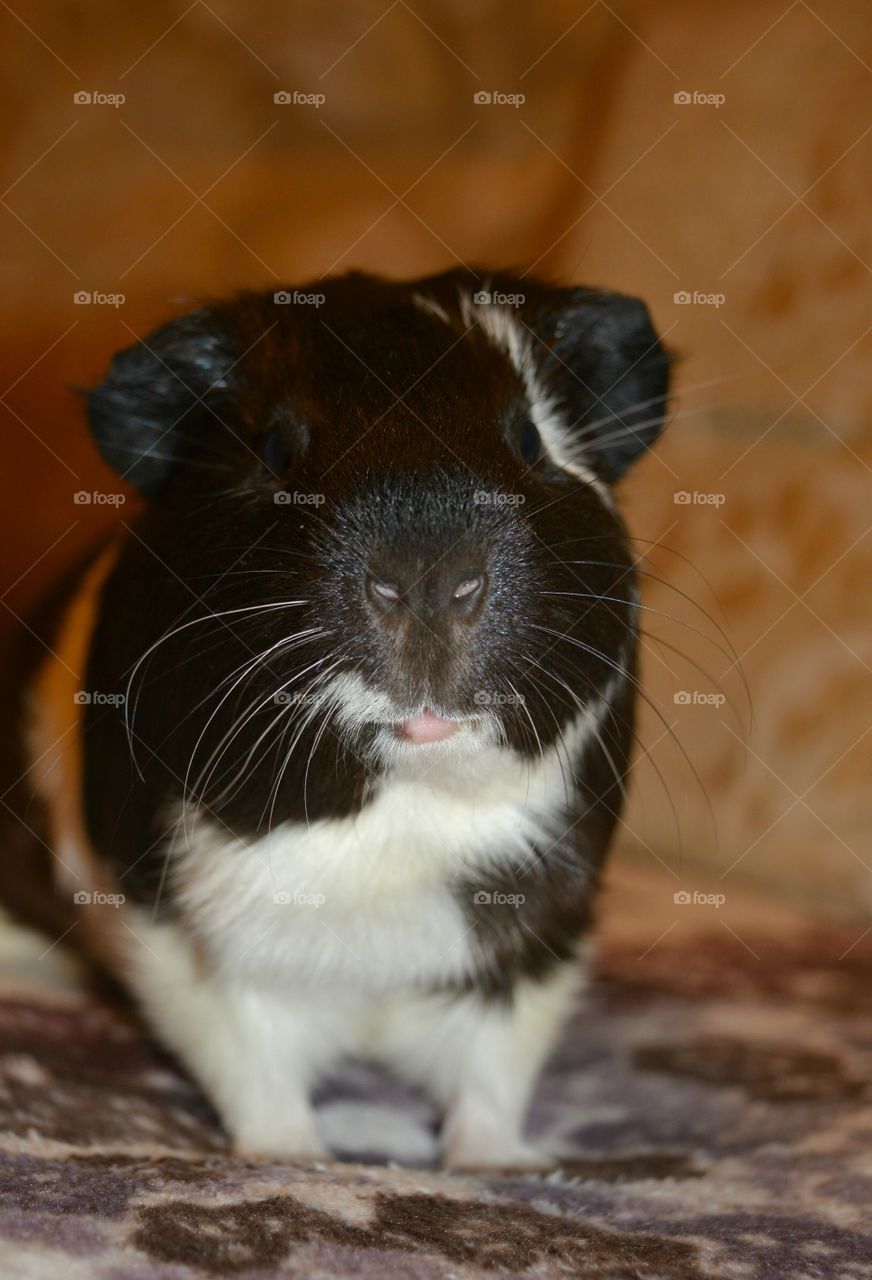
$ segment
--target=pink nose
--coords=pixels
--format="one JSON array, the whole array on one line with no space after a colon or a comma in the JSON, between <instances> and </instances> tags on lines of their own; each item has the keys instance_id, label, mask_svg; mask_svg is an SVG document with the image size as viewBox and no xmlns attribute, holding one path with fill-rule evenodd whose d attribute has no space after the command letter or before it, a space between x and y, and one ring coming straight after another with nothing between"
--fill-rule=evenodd
<instances>
[{"instance_id":1,"label":"pink nose","mask_svg":"<svg viewBox=\"0 0 872 1280\"><path fill-rule=\"evenodd\" d=\"M422 712L397 726L400 736L407 741L418 744L423 744L446 740L455 734L461 726L458 721L441 717L432 713L429 709L425 708Z\"/></svg>"}]
</instances>

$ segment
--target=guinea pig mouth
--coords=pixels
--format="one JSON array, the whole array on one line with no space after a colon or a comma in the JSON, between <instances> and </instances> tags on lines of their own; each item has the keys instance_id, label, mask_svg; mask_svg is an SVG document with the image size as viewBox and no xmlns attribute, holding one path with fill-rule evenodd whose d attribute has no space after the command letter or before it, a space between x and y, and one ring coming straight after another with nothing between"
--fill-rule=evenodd
<instances>
[{"instance_id":1,"label":"guinea pig mouth","mask_svg":"<svg viewBox=\"0 0 872 1280\"><path fill-rule=\"evenodd\" d=\"M466 721L442 716L425 707L420 712L393 726L395 735L402 741L416 745L426 745L447 740L455 735Z\"/></svg>"}]
</instances>

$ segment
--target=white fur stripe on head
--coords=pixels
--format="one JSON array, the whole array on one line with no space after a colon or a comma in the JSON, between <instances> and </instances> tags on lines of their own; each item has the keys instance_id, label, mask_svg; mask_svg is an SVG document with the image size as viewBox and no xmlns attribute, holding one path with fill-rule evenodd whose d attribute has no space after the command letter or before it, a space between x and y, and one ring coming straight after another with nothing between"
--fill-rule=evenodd
<instances>
[{"instance_id":1,"label":"white fur stripe on head","mask_svg":"<svg viewBox=\"0 0 872 1280\"><path fill-rule=\"evenodd\" d=\"M456 326L451 317L441 304L433 299L417 292L412 295L412 299L415 305L422 311L435 317L443 322L450 327L455 328Z\"/></svg>"},{"instance_id":2,"label":"white fur stripe on head","mask_svg":"<svg viewBox=\"0 0 872 1280\"><path fill-rule=\"evenodd\" d=\"M548 454L558 466L594 488L611 509L613 504L610 490L590 466L589 459L566 418L559 400L545 391L540 382L535 350L536 338L514 307L505 303L477 301L479 295L460 292L459 299L461 315L467 328L478 326L489 340L507 355L523 382L530 408L531 419L538 430ZM482 292L489 296L491 292L487 280Z\"/></svg>"}]
</instances>

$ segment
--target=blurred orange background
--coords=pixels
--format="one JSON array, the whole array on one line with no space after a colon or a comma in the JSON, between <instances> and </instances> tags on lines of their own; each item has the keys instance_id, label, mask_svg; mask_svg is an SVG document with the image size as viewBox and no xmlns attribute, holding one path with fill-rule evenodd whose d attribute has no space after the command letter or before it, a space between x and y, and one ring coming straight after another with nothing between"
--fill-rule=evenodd
<instances>
[{"instance_id":1,"label":"blurred orange background","mask_svg":"<svg viewBox=\"0 0 872 1280\"><path fill-rule=\"evenodd\" d=\"M92 450L74 387L95 383L113 351L199 300L245 287L275 288L358 267L402 277L475 262L640 294L678 358L674 420L657 452L637 467L622 496L643 565L705 608L652 581L645 595L655 636L644 648L643 678L698 776L653 715L642 720L647 747L620 842L626 855L659 868L670 886L749 884L826 909L872 914L870 799L872 508L872 219L872 14L863 0L734 0L728 7L711 0L548 0L532 6L453 0L245 5L224 0L101 6L37 1L1 9L4 113L0 383L6 465L2 469L2 623L11 634L43 587L98 531L135 510L75 502L76 493L118 490Z\"/></svg>"}]
</instances>

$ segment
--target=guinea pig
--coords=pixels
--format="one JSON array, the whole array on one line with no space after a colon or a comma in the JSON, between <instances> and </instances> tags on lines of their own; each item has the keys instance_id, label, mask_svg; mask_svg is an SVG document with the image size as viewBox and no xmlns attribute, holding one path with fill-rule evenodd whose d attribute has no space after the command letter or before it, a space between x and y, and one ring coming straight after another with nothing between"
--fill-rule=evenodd
<instances>
[{"instance_id":1,"label":"guinea pig","mask_svg":"<svg viewBox=\"0 0 872 1280\"><path fill-rule=\"evenodd\" d=\"M524 1137L528 1100L580 987L598 879L626 789L636 695L637 577L612 486L659 435L666 409L669 362L642 303L616 293L462 269L406 283L357 273L274 294L246 293L175 319L115 356L104 381L86 396L89 426L101 455L145 500L78 580L31 695L31 779L47 811L58 892L76 903L82 938L132 995L155 1033L202 1085L240 1151L289 1159L323 1155L310 1095L343 1056L373 1060L429 1094L442 1115L441 1154L446 1168L541 1164L549 1158Z\"/></svg>"}]
</instances>

